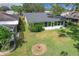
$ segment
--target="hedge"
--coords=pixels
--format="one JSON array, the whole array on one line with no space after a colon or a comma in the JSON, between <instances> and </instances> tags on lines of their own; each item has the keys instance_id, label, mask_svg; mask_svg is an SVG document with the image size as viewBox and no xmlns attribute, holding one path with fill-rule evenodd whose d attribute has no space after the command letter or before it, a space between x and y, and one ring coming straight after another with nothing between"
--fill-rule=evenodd
<instances>
[{"instance_id":1,"label":"hedge","mask_svg":"<svg viewBox=\"0 0 79 59\"><path fill-rule=\"evenodd\" d=\"M40 32L44 30L43 27L43 26L44 25L40 24L31 25L33 24L29 25L29 30L32 32Z\"/></svg>"}]
</instances>

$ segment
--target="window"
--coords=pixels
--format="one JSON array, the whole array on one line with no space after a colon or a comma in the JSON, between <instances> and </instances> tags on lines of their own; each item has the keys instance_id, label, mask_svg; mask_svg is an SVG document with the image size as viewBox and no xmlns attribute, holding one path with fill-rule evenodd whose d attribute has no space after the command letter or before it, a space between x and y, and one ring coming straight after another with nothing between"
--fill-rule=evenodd
<instances>
[{"instance_id":1,"label":"window","mask_svg":"<svg viewBox=\"0 0 79 59\"><path fill-rule=\"evenodd\" d=\"M47 27L47 22L45 22L45 27Z\"/></svg>"},{"instance_id":2,"label":"window","mask_svg":"<svg viewBox=\"0 0 79 59\"><path fill-rule=\"evenodd\" d=\"M60 25L60 21L58 21L58 25Z\"/></svg>"},{"instance_id":3,"label":"window","mask_svg":"<svg viewBox=\"0 0 79 59\"><path fill-rule=\"evenodd\" d=\"M61 21L61 25L63 25L63 21Z\"/></svg>"},{"instance_id":4,"label":"window","mask_svg":"<svg viewBox=\"0 0 79 59\"><path fill-rule=\"evenodd\" d=\"M57 25L57 22L55 20L54 25Z\"/></svg>"}]
</instances>

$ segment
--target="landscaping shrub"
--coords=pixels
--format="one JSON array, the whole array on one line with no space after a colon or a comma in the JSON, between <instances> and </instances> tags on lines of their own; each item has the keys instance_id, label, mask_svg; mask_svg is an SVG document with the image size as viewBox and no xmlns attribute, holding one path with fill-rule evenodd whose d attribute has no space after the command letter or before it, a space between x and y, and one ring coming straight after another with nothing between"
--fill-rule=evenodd
<instances>
[{"instance_id":1,"label":"landscaping shrub","mask_svg":"<svg viewBox=\"0 0 79 59\"><path fill-rule=\"evenodd\" d=\"M34 25L29 26L29 30L32 32L40 32L44 30L42 25L38 24Z\"/></svg>"}]
</instances>

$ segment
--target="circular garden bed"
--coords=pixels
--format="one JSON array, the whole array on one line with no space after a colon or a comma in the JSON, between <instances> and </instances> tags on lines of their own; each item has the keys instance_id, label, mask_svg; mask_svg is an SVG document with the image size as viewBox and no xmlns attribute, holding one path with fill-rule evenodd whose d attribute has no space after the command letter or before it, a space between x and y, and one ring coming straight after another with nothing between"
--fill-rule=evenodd
<instances>
[{"instance_id":1,"label":"circular garden bed","mask_svg":"<svg viewBox=\"0 0 79 59\"><path fill-rule=\"evenodd\" d=\"M32 51L33 55L43 55L47 50L47 46L44 44L38 43L40 44L34 44L36 45L32 46Z\"/></svg>"}]
</instances>

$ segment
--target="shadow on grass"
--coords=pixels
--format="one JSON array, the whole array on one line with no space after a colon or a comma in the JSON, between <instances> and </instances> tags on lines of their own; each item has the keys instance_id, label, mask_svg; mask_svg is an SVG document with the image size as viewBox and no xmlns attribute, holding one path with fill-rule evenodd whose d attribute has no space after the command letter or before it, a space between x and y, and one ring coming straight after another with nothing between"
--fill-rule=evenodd
<instances>
[{"instance_id":1,"label":"shadow on grass","mask_svg":"<svg viewBox=\"0 0 79 59\"><path fill-rule=\"evenodd\" d=\"M62 56L68 56L68 53L64 51L63 51L59 54Z\"/></svg>"},{"instance_id":2,"label":"shadow on grass","mask_svg":"<svg viewBox=\"0 0 79 59\"><path fill-rule=\"evenodd\" d=\"M75 44L72 45L77 49L78 53L79 56L79 43Z\"/></svg>"}]
</instances>

